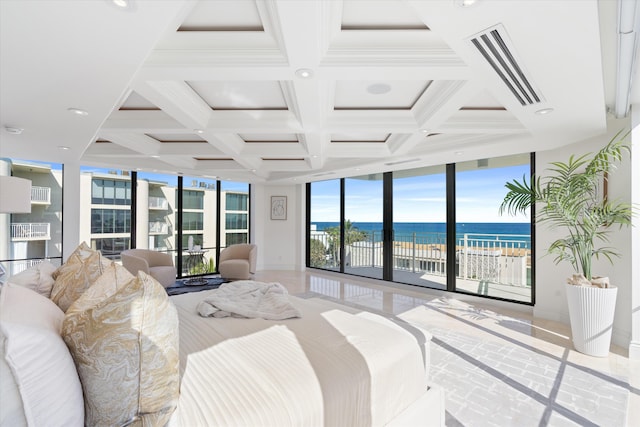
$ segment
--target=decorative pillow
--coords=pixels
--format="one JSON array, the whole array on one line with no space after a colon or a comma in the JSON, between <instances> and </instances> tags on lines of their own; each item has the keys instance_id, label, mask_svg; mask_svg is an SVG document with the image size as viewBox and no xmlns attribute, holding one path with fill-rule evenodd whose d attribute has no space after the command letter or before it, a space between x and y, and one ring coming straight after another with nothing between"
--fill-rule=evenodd
<instances>
[{"instance_id":1,"label":"decorative pillow","mask_svg":"<svg viewBox=\"0 0 640 427\"><path fill-rule=\"evenodd\" d=\"M89 247L86 242L82 242L71 254L68 259L67 262L73 259L77 260L82 262L91 255L97 251ZM52 275L54 279L57 279L58 275L66 268L66 264L62 264Z\"/></svg>"},{"instance_id":2,"label":"decorative pillow","mask_svg":"<svg viewBox=\"0 0 640 427\"><path fill-rule=\"evenodd\" d=\"M62 310L66 312L70 305L82 295L92 284L97 278L101 276L107 267L113 263L113 262L102 257L99 251L94 251L83 259L78 256L71 256L68 261L64 264L64 268L60 267L51 292L51 300L57 304Z\"/></svg>"},{"instance_id":3,"label":"decorative pillow","mask_svg":"<svg viewBox=\"0 0 640 427\"><path fill-rule=\"evenodd\" d=\"M27 422L25 418L24 409L21 396L11 370L5 358L5 352L6 340L0 328L0 396L2 396L2 402L0 405L0 425L4 426L23 427L27 427ZM2 289L0 286L0 293Z\"/></svg>"},{"instance_id":4,"label":"decorative pillow","mask_svg":"<svg viewBox=\"0 0 640 427\"><path fill-rule=\"evenodd\" d=\"M50 300L27 288L8 283L0 290L0 329L4 342L1 352L3 361L8 367L12 375L9 379L3 374L7 371L2 368L2 407L3 421L10 425L21 424L20 406L16 400L15 394L5 395L5 391L13 390L12 381L16 385L24 412L23 418L29 426L57 425L72 426L82 426L84 422L84 405L81 385L71 356L68 349L60 335L60 330L65 314ZM9 407L4 406L11 401Z\"/></svg>"},{"instance_id":5,"label":"decorative pillow","mask_svg":"<svg viewBox=\"0 0 640 427\"><path fill-rule=\"evenodd\" d=\"M55 265L48 261L43 261L42 263L38 264L10 277L7 281L14 284L29 288L46 297L50 298L52 288L55 281L52 275L57 269Z\"/></svg>"},{"instance_id":6,"label":"decorative pillow","mask_svg":"<svg viewBox=\"0 0 640 427\"><path fill-rule=\"evenodd\" d=\"M176 309L168 298L165 289L152 277L142 272L128 281L121 280L123 274L116 268L107 272L108 278L100 278L67 310L63 325L63 336L74 358L85 396L85 425L121 425L132 422L136 425L165 425L176 408L179 392L178 318Z\"/></svg>"}]
</instances>

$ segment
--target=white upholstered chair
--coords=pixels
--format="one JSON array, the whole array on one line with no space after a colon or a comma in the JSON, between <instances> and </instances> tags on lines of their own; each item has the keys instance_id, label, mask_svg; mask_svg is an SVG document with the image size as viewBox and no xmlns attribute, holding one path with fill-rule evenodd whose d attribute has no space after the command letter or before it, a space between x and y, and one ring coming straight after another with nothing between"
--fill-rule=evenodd
<instances>
[{"instance_id":1,"label":"white upholstered chair","mask_svg":"<svg viewBox=\"0 0 640 427\"><path fill-rule=\"evenodd\" d=\"M257 256L257 246L254 244L236 244L227 247L220 252L220 256L218 269L222 278L236 280L245 280L250 279L255 272Z\"/></svg>"},{"instance_id":2,"label":"white upholstered chair","mask_svg":"<svg viewBox=\"0 0 640 427\"><path fill-rule=\"evenodd\" d=\"M176 282L177 270L173 263L173 258L170 254L144 249L130 249L121 252L122 265L130 272L134 275L137 275L138 271L142 271L150 275L165 287L173 286Z\"/></svg>"}]
</instances>

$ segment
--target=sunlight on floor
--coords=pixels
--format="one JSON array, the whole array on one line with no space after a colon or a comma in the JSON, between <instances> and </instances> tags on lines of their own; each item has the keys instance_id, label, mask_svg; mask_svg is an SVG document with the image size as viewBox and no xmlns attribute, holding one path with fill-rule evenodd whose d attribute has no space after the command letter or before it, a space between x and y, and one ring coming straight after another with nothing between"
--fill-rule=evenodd
<instances>
[{"instance_id":1,"label":"sunlight on floor","mask_svg":"<svg viewBox=\"0 0 640 427\"><path fill-rule=\"evenodd\" d=\"M627 426L640 425L640 362L628 360L626 350L613 346L608 358L595 358L576 352L571 345L569 326L533 317L526 313L492 306L490 301L481 306L456 299L454 295L449 296L410 286L386 285L378 281L315 271L304 272L282 271L264 271L256 273L256 280L281 282L294 295L316 295L353 307L400 319L425 329L434 335L431 344L431 379L445 389L446 396L447 426L537 426L570 425Z\"/></svg>"}]
</instances>

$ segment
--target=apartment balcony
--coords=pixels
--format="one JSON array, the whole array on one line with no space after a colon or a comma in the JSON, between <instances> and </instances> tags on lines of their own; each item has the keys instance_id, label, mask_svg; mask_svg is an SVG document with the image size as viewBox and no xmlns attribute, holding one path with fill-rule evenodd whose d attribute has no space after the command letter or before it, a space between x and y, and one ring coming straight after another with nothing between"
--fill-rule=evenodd
<instances>
[{"instance_id":1,"label":"apartment balcony","mask_svg":"<svg viewBox=\"0 0 640 427\"><path fill-rule=\"evenodd\" d=\"M167 223L163 222L150 222L149 225L149 234L153 234L164 235L169 234L169 226Z\"/></svg>"},{"instance_id":2,"label":"apartment balcony","mask_svg":"<svg viewBox=\"0 0 640 427\"><path fill-rule=\"evenodd\" d=\"M51 188L45 187L31 186L31 203L39 205L50 205L51 201Z\"/></svg>"},{"instance_id":3,"label":"apartment balcony","mask_svg":"<svg viewBox=\"0 0 640 427\"><path fill-rule=\"evenodd\" d=\"M148 204L148 208L151 210L168 210L169 206L167 199L163 197L159 197L151 196L148 199L149 203Z\"/></svg>"},{"instance_id":4,"label":"apartment balcony","mask_svg":"<svg viewBox=\"0 0 640 427\"><path fill-rule=\"evenodd\" d=\"M25 241L46 240L50 240L50 223L11 223L11 241Z\"/></svg>"}]
</instances>

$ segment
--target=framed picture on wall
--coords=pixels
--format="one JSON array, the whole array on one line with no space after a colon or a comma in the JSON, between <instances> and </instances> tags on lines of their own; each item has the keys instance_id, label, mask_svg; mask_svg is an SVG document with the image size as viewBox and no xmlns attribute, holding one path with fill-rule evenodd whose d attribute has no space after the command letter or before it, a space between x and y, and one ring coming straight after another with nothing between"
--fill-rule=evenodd
<instances>
[{"instance_id":1,"label":"framed picture on wall","mask_svg":"<svg viewBox=\"0 0 640 427\"><path fill-rule=\"evenodd\" d=\"M287 220L287 196L271 196L271 220Z\"/></svg>"}]
</instances>

